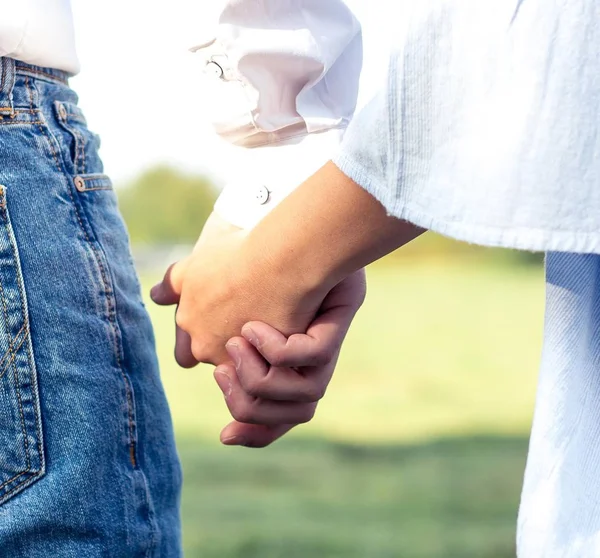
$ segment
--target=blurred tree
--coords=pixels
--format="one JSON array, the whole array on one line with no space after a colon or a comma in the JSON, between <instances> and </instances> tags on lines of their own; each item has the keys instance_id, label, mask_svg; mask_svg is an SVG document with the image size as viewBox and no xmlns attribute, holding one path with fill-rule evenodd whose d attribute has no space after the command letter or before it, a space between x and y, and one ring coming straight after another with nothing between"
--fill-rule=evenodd
<instances>
[{"instance_id":1,"label":"blurred tree","mask_svg":"<svg viewBox=\"0 0 600 558\"><path fill-rule=\"evenodd\" d=\"M217 195L216 187L207 177L187 174L167 166L160 166L148 170L130 184L118 190L119 204L124 218L128 225L132 244L159 245L188 244L194 243L211 211Z\"/></svg>"}]
</instances>

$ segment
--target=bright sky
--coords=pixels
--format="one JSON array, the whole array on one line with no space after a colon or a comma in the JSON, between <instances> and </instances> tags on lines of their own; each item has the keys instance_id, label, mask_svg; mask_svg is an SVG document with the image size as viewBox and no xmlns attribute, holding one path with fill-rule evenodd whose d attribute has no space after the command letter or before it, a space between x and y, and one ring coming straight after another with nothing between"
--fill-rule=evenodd
<instances>
[{"instance_id":1,"label":"bright sky","mask_svg":"<svg viewBox=\"0 0 600 558\"><path fill-rule=\"evenodd\" d=\"M211 35L211 28L217 17L220 3L215 0L169 0L165 2L153 2L146 0L73 0L79 53L83 72L72 81L91 128L102 136L102 154L107 172L118 185L151 165L166 162L188 169L208 172L217 178L228 161L227 146L218 140L207 123L206 110L211 108L202 106L201 69L199 59L187 50ZM374 93L375 86L386 67L390 32L399 16L399 0L395 0L395 14L390 14L389 0L347 0L363 24L365 51L361 98L363 103Z\"/></svg>"}]
</instances>

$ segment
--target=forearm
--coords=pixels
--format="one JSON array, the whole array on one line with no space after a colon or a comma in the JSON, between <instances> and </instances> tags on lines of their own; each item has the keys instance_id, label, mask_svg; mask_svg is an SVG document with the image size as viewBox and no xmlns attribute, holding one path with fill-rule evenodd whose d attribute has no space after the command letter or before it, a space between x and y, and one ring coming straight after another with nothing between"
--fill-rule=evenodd
<instances>
[{"instance_id":1,"label":"forearm","mask_svg":"<svg viewBox=\"0 0 600 558\"><path fill-rule=\"evenodd\" d=\"M326 292L350 274L411 241L425 231L409 223L388 216L384 207L374 198L344 174L332 163L328 163L291 194L265 218L257 226L248 236L246 248L249 257L254 261L259 261L278 277L295 284L300 290Z\"/></svg>"}]
</instances>

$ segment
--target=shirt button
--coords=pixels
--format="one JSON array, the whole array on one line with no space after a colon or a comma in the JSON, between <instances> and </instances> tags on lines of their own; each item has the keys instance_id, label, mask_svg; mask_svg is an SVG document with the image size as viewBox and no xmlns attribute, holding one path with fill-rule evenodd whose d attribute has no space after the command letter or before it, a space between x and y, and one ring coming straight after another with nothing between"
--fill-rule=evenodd
<instances>
[{"instance_id":1,"label":"shirt button","mask_svg":"<svg viewBox=\"0 0 600 558\"><path fill-rule=\"evenodd\" d=\"M64 121L68 120L67 119L67 112L64 106L65 105L60 104L58 108L59 117Z\"/></svg>"},{"instance_id":2,"label":"shirt button","mask_svg":"<svg viewBox=\"0 0 600 558\"><path fill-rule=\"evenodd\" d=\"M213 75L218 78L223 78L224 74L223 68L217 63L213 61L207 63L206 67L206 71L209 75Z\"/></svg>"},{"instance_id":3,"label":"shirt button","mask_svg":"<svg viewBox=\"0 0 600 558\"><path fill-rule=\"evenodd\" d=\"M270 197L270 192L267 188L266 186L262 186L257 192L255 197L258 202L262 205L264 205L269 201Z\"/></svg>"}]
</instances>

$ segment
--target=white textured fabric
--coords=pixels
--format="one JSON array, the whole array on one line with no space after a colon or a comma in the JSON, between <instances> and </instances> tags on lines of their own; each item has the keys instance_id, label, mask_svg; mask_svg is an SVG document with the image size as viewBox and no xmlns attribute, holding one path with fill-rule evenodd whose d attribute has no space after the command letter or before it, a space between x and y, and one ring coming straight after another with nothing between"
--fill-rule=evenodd
<instances>
[{"instance_id":1,"label":"white textured fabric","mask_svg":"<svg viewBox=\"0 0 600 558\"><path fill-rule=\"evenodd\" d=\"M76 52L70 0L0 0L0 56L6 56L39 66L56 68L75 75L79 70L79 64Z\"/></svg>"},{"instance_id":2,"label":"white textured fabric","mask_svg":"<svg viewBox=\"0 0 600 558\"><path fill-rule=\"evenodd\" d=\"M593 254L550 253L547 257L547 296L545 334L537 400L519 516L518 553L519 558L598 558L600 552L600 256Z\"/></svg>"},{"instance_id":3,"label":"white textured fabric","mask_svg":"<svg viewBox=\"0 0 600 558\"><path fill-rule=\"evenodd\" d=\"M390 214L455 238L481 244L531 250L600 253L600 78L600 3L595 0L454 0L419 0L410 16L406 32L398 33L397 44L391 56L387 86L351 123L334 163L383 203Z\"/></svg>"},{"instance_id":4,"label":"white textured fabric","mask_svg":"<svg viewBox=\"0 0 600 558\"><path fill-rule=\"evenodd\" d=\"M201 95L203 103L212 108L213 123L218 135L238 147L231 152L231 165L218 171L226 179L226 186L215 208L222 217L239 226L251 227L292 190L334 156L343 133L355 111L362 60L362 36L360 23L342 0L231 0L225 3L212 40L194 50L205 59L207 79ZM271 194L267 203L261 203L253 193L267 187Z\"/></svg>"}]
</instances>

